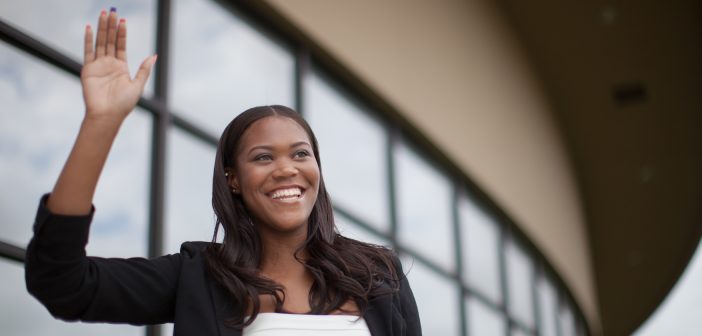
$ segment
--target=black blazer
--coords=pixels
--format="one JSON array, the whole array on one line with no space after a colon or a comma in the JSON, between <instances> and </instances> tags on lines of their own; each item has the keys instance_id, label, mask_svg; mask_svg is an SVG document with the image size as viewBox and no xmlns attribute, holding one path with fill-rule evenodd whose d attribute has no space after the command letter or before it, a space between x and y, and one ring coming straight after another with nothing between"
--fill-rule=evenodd
<instances>
[{"instance_id":1,"label":"black blazer","mask_svg":"<svg viewBox=\"0 0 702 336\"><path fill-rule=\"evenodd\" d=\"M202 251L210 242L187 242L182 245L180 253L151 259L139 258L122 259L114 258L87 257L85 252L90 224L94 211L84 216L68 216L52 214L43 206L47 197L43 196L34 225L34 235L27 249L25 269L25 277L28 290L56 317L68 321L79 321L122 323L140 325L174 322L174 335L213 335L228 336L241 335L241 330L226 327L223 321L229 316L231 307L241 303L233 302L220 286L207 274ZM373 336L395 335L421 335L421 328L416 304L406 277L402 276L399 292L372 298L364 318ZM404 275L398 260L398 274Z\"/></svg>"}]
</instances>

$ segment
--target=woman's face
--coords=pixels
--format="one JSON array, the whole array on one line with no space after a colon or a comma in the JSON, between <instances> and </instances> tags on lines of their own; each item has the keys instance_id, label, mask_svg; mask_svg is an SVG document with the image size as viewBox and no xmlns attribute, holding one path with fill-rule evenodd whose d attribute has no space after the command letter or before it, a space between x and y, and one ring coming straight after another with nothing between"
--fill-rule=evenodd
<instances>
[{"instance_id":1,"label":"woman's face","mask_svg":"<svg viewBox=\"0 0 702 336\"><path fill-rule=\"evenodd\" d=\"M307 236L307 222L317 198L320 178L320 173L314 155L311 141L303 128L295 121L286 117L271 116L256 121L245 131L239 143L236 155L236 170L230 175L229 184L240 192L246 206L259 230L268 230L278 233Z\"/></svg>"}]
</instances>

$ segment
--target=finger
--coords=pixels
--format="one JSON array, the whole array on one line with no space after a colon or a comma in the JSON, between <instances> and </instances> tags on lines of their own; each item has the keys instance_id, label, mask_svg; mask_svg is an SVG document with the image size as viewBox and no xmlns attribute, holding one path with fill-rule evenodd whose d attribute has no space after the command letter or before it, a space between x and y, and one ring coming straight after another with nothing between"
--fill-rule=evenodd
<instances>
[{"instance_id":1,"label":"finger","mask_svg":"<svg viewBox=\"0 0 702 336\"><path fill-rule=\"evenodd\" d=\"M93 61L95 57L93 47L93 34L92 29L90 25L86 25L84 40L84 64L88 64L88 63Z\"/></svg>"},{"instance_id":2,"label":"finger","mask_svg":"<svg viewBox=\"0 0 702 336\"><path fill-rule=\"evenodd\" d=\"M106 56L115 56L116 41L117 29L117 17L116 8L112 7L109 14L108 18L107 31L107 35Z\"/></svg>"},{"instance_id":3,"label":"finger","mask_svg":"<svg viewBox=\"0 0 702 336\"><path fill-rule=\"evenodd\" d=\"M126 48L127 32L126 21L123 17L119 22L117 30L117 39L116 48L117 46L116 54L117 58L126 62L127 61L126 56Z\"/></svg>"},{"instance_id":4,"label":"finger","mask_svg":"<svg viewBox=\"0 0 702 336\"><path fill-rule=\"evenodd\" d=\"M98 25L97 39L96 40L95 45L96 59L105 55L105 48L107 33L107 13L103 10L100 15Z\"/></svg>"},{"instance_id":5,"label":"finger","mask_svg":"<svg viewBox=\"0 0 702 336\"><path fill-rule=\"evenodd\" d=\"M140 67L136 74L135 79L140 85L143 91L144 86L150 75L152 69L157 59L157 55L153 55L145 59L140 66Z\"/></svg>"}]
</instances>

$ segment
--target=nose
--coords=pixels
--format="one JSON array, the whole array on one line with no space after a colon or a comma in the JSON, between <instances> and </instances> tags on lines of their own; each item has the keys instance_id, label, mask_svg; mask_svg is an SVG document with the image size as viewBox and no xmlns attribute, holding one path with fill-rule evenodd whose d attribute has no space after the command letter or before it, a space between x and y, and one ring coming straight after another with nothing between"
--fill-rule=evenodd
<instances>
[{"instance_id":1,"label":"nose","mask_svg":"<svg viewBox=\"0 0 702 336\"><path fill-rule=\"evenodd\" d=\"M273 176L276 178L284 178L296 176L298 174L298 170L294 165L288 163L284 164L283 164L279 167L273 172Z\"/></svg>"}]
</instances>

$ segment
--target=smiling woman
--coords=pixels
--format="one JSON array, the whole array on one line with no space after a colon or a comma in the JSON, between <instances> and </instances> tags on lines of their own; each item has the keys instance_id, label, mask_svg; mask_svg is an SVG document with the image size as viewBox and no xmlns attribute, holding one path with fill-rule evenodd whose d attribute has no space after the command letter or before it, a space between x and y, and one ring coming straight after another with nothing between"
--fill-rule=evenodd
<instances>
[{"instance_id":1,"label":"smiling woman","mask_svg":"<svg viewBox=\"0 0 702 336\"><path fill-rule=\"evenodd\" d=\"M237 116L224 130L217 149L214 168L212 202L217 222L212 242L189 242L182 245L180 253L155 258L108 259L86 256L85 247L94 210L92 203L98 181L118 131L137 103L156 60L155 56L146 57L133 79L129 74L126 59L126 22L113 10L101 12L96 32L88 24L84 38L84 60L81 81L86 110L78 137L52 192L42 197L34 226L34 235L27 249L25 272L28 290L56 317L67 320L145 325L174 322L174 335L284 335L293 329L315 335L320 333L342 335L421 335L417 306L398 258L387 248L357 241L340 235L335 226L331 201L324 184L317 141L311 129L296 111L279 105L252 108ZM219 227L223 230L222 243L217 243Z\"/></svg>"}]
</instances>

